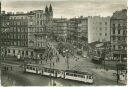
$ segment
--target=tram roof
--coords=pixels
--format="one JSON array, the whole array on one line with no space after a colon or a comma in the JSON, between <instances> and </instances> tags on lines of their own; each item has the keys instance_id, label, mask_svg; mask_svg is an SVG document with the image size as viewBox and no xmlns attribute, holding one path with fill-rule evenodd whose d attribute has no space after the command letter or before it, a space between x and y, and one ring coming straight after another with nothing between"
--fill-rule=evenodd
<instances>
[{"instance_id":1,"label":"tram roof","mask_svg":"<svg viewBox=\"0 0 128 87\"><path fill-rule=\"evenodd\" d=\"M65 70L65 72L75 73L80 74L84 74L85 75L90 74L88 72L84 72L73 70Z\"/></svg>"},{"instance_id":2,"label":"tram roof","mask_svg":"<svg viewBox=\"0 0 128 87\"><path fill-rule=\"evenodd\" d=\"M50 63L39 64L35 64L33 63L31 64L27 64L28 66L32 66L42 68L50 68ZM53 69L60 70L66 70L65 67L61 67L55 66L53 67L52 65L52 69L55 68Z\"/></svg>"}]
</instances>

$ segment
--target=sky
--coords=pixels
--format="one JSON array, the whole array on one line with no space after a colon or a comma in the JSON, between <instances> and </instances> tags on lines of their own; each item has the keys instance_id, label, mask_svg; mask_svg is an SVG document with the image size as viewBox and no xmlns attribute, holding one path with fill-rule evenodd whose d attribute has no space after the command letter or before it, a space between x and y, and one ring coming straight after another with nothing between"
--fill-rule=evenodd
<instances>
[{"instance_id":1,"label":"sky","mask_svg":"<svg viewBox=\"0 0 128 87\"><path fill-rule=\"evenodd\" d=\"M127 0L0 0L2 4L2 10L4 10L8 12L27 12L33 10L44 10L46 5L49 6L50 4L51 3L53 7L54 15L54 17L64 17L68 18L82 16L111 16L115 11L120 10L126 8L127 8Z\"/></svg>"}]
</instances>

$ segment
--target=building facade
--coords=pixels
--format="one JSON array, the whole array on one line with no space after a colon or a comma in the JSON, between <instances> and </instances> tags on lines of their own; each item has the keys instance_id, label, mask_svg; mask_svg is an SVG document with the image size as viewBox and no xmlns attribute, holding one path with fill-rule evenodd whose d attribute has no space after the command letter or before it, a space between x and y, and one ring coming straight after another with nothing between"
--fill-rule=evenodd
<instances>
[{"instance_id":1,"label":"building facade","mask_svg":"<svg viewBox=\"0 0 128 87\"><path fill-rule=\"evenodd\" d=\"M52 25L51 27L51 25L53 17L53 14L52 7L50 4L49 9L46 5L45 11L41 10L39 10L31 11L29 16L28 17L28 43L30 47L37 47L35 48L41 47L45 47L46 45L45 40L46 42L46 35L47 37L51 30Z\"/></svg>"},{"instance_id":2,"label":"building facade","mask_svg":"<svg viewBox=\"0 0 128 87\"><path fill-rule=\"evenodd\" d=\"M94 42L97 41L103 42L110 41L110 17L103 17L97 16L91 17L92 16L88 17L88 43Z\"/></svg>"},{"instance_id":3,"label":"building facade","mask_svg":"<svg viewBox=\"0 0 128 87\"><path fill-rule=\"evenodd\" d=\"M67 37L67 33L68 23L67 21L69 21L65 18L54 18L52 24L53 28L52 29L53 35L54 33L55 38L52 39L55 39L57 41L65 41Z\"/></svg>"},{"instance_id":4,"label":"building facade","mask_svg":"<svg viewBox=\"0 0 128 87\"><path fill-rule=\"evenodd\" d=\"M29 13L18 12L14 14L14 13L9 12L7 13L4 11L1 12L1 44L3 45L1 45L3 49L7 56L8 55L12 56L16 56L20 55L20 57L24 59L26 57L30 57L30 53L33 59L37 57L37 55L36 51L40 48L42 48L46 46L46 37L49 35L46 35L46 32L49 33L49 31L51 28L51 24L53 16L52 6L50 4L49 9L46 5L45 11L41 10L37 10L28 12Z\"/></svg>"},{"instance_id":5,"label":"building facade","mask_svg":"<svg viewBox=\"0 0 128 87\"><path fill-rule=\"evenodd\" d=\"M111 25L110 23L111 27L111 52L114 60L123 60L121 61L126 60L127 56L127 11L128 10L124 9L120 11L117 11L114 13L113 14L110 21Z\"/></svg>"}]
</instances>

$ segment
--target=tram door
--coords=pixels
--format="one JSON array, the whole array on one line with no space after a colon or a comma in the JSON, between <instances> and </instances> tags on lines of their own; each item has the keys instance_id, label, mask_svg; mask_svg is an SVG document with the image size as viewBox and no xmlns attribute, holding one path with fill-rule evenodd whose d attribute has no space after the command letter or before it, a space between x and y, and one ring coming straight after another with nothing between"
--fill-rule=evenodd
<instances>
[{"instance_id":1,"label":"tram door","mask_svg":"<svg viewBox=\"0 0 128 87\"><path fill-rule=\"evenodd\" d=\"M62 77L65 78L65 73L66 72L62 71Z\"/></svg>"},{"instance_id":2,"label":"tram door","mask_svg":"<svg viewBox=\"0 0 128 87\"><path fill-rule=\"evenodd\" d=\"M55 71L55 77L57 77L57 71Z\"/></svg>"}]
</instances>

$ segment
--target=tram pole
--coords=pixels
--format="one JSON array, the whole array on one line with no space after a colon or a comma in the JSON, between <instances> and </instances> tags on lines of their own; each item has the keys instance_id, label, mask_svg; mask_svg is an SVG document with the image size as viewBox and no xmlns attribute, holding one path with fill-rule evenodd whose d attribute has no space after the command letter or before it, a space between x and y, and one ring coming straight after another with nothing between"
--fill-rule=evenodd
<instances>
[{"instance_id":1,"label":"tram pole","mask_svg":"<svg viewBox=\"0 0 128 87\"><path fill-rule=\"evenodd\" d=\"M67 68L69 71L69 57L67 55Z\"/></svg>"},{"instance_id":2,"label":"tram pole","mask_svg":"<svg viewBox=\"0 0 128 87\"><path fill-rule=\"evenodd\" d=\"M51 80L52 82L51 73L50 74L50 87L51 85L52 87L52 83ZM50 60L50 71L51 69L51 58Z\"/></svg>"}]
</instances>

